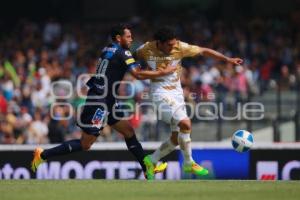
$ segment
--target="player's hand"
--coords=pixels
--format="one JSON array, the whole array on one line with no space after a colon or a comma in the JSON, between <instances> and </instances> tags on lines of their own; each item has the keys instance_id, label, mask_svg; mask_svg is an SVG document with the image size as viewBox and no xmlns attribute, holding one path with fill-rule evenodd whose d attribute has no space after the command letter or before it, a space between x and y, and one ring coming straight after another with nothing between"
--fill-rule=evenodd
<instances>
[{"instance_id":1,"label":"player's hand","mask_svg":"<svg viewBox=\"0 0 300 200\"><path fill-rule=\"evenodd\" d=\"M239 58L228 58L228 60L227 61L232 64L235 65L241 65L243 62L243 60Z\"/></svg>"},{"instance_id":2,"label":"player's hand","mask_svg":"<svg viewBox=\"0 0 300 200\"><path fill-rule=\"evenodd\" d=\"M174 73L177 69L178 68L173 66L169 65L165 68L160 70L162 75L166 75Z\"/></svg>"}]
</instances>

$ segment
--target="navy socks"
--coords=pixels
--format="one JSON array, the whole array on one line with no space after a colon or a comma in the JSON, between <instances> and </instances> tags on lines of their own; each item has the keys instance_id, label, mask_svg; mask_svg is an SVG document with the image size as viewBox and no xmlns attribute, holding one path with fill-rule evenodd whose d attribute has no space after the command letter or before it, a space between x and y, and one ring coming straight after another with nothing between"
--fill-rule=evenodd
<instances>
[{"instance_id":1,"label":"navy socks","mask_svg":"<svg viewBox=\"0 0 300 200\"><path fill-rule=\"evenodd\" d=\"M68 154L71 153L75 152L80 151L82 150L81 143L79 139L75 139L75 140L66 141L62 143L62 144L50 149L44 150L41 155L42 159L46 160L47 159L55 156Z\"/></svg>"},{"instance_id":2,"label":"navy socks","mask_svg":"<svg viewBox=\"0 0 300 200\"><path fill-rule=\"evenodd\" d=\"M130 138L125 138L125 141L128 149L136 158L140 164L144 172L146 171L146 166L144 164L143 160L145 156L144 150L143 149L141 145L137 139L135 135Z\"/></svg>"},{"instance_id":3,"label":"navy socks","mask_svg":"<svg viewBox=\"0 0 300 200\"><path fill-rule=\"evenodd\" d=\"M45 160L47 159L55 156L69 154L75 152L82 151L81 143L79 139L75 139L75 140L66 141L59 145L50 149L47 149L42 152L41 157L41 158ZM135 135L130 138L125 139L126 144L129 151L133 154L140 164L144 172L145 170L146 172L146 167L144 164L143 160L145 156L145 155L144 151L141 145L137 139Z\"/></svg>"}]
</instances>

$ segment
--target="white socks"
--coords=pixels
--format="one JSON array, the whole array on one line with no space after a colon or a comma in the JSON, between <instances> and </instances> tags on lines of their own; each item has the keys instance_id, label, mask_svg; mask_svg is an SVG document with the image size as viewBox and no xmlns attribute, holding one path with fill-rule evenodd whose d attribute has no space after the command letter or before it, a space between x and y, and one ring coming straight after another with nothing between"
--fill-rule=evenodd
<instances>
[{"instance_id":1,"label":"white socks","mask_svg":"<svg viewBox=\"0 0 300 200\"><path fill-rule=\"evenodd\" d=\"M176 147L171 141L169 138L168 140L161 144L161 146L152 154L150 156L153 163L157 163L160 159L164 157L173 151Z\"/></svg>"},{"instance_id":2,"label":"white socks","mask_svg":"<svg viewBox=\"0 0 300 200\"><path fill-rule=\"evenodd\" d=\"M184 164L190 164L194 161L192 157L192 153L191 142L190 133L186 133L180 132L178 135L178 141L179 145L184 157Z\"/></svg>"},{"instance_id":3,"label":"white socks","mask_svg":"<svg viewBox=\"0 0 300 200\"><path fill-rule=\"evenodd\" d=\"M190 133L187 133L179 132L178 137L178 142L184 158L184 164L190 164L194 161L192 157L192 151L191 142ZM161 145L157 150L156 148L155 152L150 155L150 157L153 163L156 163L161 159L173 151L176 147L171 141L169 138L168 140L161 144Z\"/></svg>"}]
</instances>

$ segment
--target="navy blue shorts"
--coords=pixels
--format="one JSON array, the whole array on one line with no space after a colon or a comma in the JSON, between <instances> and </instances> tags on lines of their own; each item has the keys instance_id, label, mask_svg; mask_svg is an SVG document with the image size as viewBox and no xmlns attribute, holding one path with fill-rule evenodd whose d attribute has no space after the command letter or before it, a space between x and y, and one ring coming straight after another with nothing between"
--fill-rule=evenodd
<instances>
[{"instance_id":1,"label":"navy blue shorts","mask_svg":"<svg viewBox=\"0 0 300 200\"><path fill-rule=\"evenodd\" d=\"M121 111L116 112L113 108L115 107L117 109L119 108L115 99L113 98L89 98L92 96L96 96L97 94L90 89L88 92L87 98L85 104L83 105L83 109L78 120L77 121L77 126L78 126L86 133L90 135L98 136L100 135L100 131L103 129L106 124L111 125L115 124L119 121L124 117L124 113ZM112 113L115 112L115 114Z\"/></svg>"}]
</instances>

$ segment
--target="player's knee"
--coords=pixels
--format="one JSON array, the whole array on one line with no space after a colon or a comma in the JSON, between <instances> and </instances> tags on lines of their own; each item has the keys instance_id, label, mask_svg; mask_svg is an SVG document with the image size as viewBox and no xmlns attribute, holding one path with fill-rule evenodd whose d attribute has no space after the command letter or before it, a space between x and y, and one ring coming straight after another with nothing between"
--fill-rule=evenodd
<instances>
[{"instance_id":1,"label":"player's knee","mask_svg":"<svg viewBox=\"0 0 300 200\"><path fill-rule=\"evenodd\" d=\"M183 120L178 124L180 128L180 131L190 131L191 129L191 124L190 120Z\"/></svg>"},{"instance_id":2,"label":"player's knee","mask_svg":"<svg viewBox=\"0 0 300 200\"><path fill-rule=\"evenodd\" d=\"M83 132L82 134L81 141L81 146L83 151L85 151L89 150L94 142L95 142L97 138L96 136L87 134L88 133Z\"/></svg>"},{"instance_id":3,"label":"player's knee","mask_svg":"<svg viewBox=\"0 0 300 200\"><path fill-rule=\"evenodd\" d=\"M91 147L93 143L89 142L81 141L81 146L83 151L88 151Z\"/></svg>"},{"instance_id":4,"label":"player's knee","mask_svg":"<svg viewBox=\"0 0 300 200\"><path fill-rule=\"evenodd\" d=\"M91 144L82 144L82 149L83 151L87 151L91 148Z\"/></svg>"}]
</instances>

